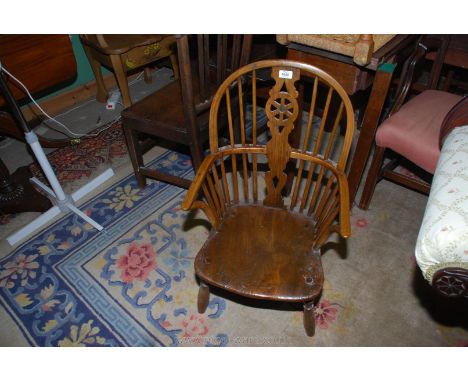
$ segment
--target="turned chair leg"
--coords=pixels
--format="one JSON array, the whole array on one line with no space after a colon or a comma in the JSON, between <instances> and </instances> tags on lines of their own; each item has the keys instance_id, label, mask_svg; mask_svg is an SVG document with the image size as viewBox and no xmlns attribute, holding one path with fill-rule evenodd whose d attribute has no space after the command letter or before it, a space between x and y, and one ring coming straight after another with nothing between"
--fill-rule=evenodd
<instances>
[{"instance_id":1,"label":"turned chair leg","mask_svg":"<svg viewBox=\"0 0 468 382\"><path fill-rule=\"evenodd\" d=\"M152 75L151 68L147 67L145 67L144 70L144 82L147 84L151 84L152 82Z\"/></svg>"},{"instance_id":2,"label":"turned chair leg","mask_svg":"<svg viewBox=\"0 0 468 382\"><path fill-rule=\"evenodd\" d=\"M140 167L144 167L143 158L138 140L138 134L135 130L124 127L124 134L126 139L127 147L132 164L134 172L138 185L141 189L145 188L147 184L146 177L142 175L140 171Z\"/></svg>"},{"instance_id":3,"label":"turned chair leg","mask_svg":"<svg viewBox=\"0 0 468 382\"><path fill-rule=\"evenodd\" d=\"M174 79L177 80L179 79L179 70L178 59L176 54L172 53L170 56L171 66L172 66Z\"/></svg>"},{"instance_id":4,"label":"turned chair leg","mask_svg":"<svg viewBox=\"0 0 468 382\"><path fill-rule=\"evenodd\" d=\"M205 283L201 282L200 285L198 296L197 307L198 305L198 312L201 314L205 312L207 308L209 301L209 294L210 296L209 288Z\"/></svg>"},{"instance_id":5,"label":"turned chair leg","mask_svg":"<svg viewBox=\"0 0 468 382\"><path fill-rule=\"evenodd\" d=\"M193 167L195 171L197 171L203 161L204 158L203 151L197 141L190 146L190 151L192 162Z\"/></svg>"},{"instance_id":6,"label":"turned chair leg","mask_svg":"<svg viewBox=\"0 0 468 382\"><path fill-rule=\"evenodd\" d=\"M366 180L362 195L359 204L359 208L366 210L368 209L371 200L375 189L376 184L379 179L380 174L384 156L385 148L383 147L376 146L372 161Z\"/></svg>"},{"instance_id":7,"label":"turned chair leg","mask_svg":"<svg viewBox=\"0 0 468 382\"><path fill-rule=\"evenodd\" d=\"M314 305L313 301L304 304L304 313L303 320L304 328L306 332L307 336L311 337L314 336L315 332L315 322Z\"/></svg>"},{"instance_id":8,"label":"turned chair leg","mask_svg":"<svg viewBox=\"0 0 468 382\"><path fill-rule=\"evenodd\" d=\"M132 105L132 101L131 100L129 91L128 82L124 68L124 64L122 62L121 55L110 55L112 66L117 82L118 86L120 90L122 101L124 108L126 108Z\"/></svg>"},{"instance_id":9,"label":"turned chair leg","mask_svg":"<svg viewBox=\"0 0 468 382\"><path fill-rule=\"evenodd\" d=\"M101 66L100 62L96 60L93 56L91 49L87 45L83 45L84 50L90 64L96 80L97 89L96 100L99 102L104 103L108 100L108 95L101 70Z\"/></svg>"}]
</instances>

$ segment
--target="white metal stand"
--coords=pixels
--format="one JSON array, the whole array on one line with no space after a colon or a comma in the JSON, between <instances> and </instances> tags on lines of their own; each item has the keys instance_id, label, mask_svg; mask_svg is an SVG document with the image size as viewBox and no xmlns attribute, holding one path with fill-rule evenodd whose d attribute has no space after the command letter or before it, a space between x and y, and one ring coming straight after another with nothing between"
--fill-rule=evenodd
<instances>
[{"instance_id":1,"label":"white metal stand","mask_svg":"<svg viewBox=\"0 0 468 382\"><path fill-rule=\"evenodd\" d=\"M18 231L7 238L8 244L14 245L23 239L34 231L50 221L61 212L67 213L72 212L76 214L99 231L103 230L102 226L89 217L75 206L76 202L87 194L95 189L114 175L113 170L109 168L93 180L70 195L66 195L63 190L40 144L37 136L33 131L25 132L26 140L34 153L44 173L52 188L52 189L41 182L36 178L31 178L31 181L43 190L56 205Z\"/></svg>"}]
</instances>

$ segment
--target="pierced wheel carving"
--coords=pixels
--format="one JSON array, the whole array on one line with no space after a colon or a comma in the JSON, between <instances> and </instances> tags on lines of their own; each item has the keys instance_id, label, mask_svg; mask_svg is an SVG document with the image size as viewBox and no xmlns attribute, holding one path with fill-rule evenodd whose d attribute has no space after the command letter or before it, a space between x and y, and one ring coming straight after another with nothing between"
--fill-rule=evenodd
<instances>
[{"instance_id":1,"label":"pierced wheel carving","mask_svg":"<svg viewBox=\"0 0 468 382\"><path fill-rule=\"evenodd\" d=\"M278 98L268 101L267 109L269 113L278 124L282 126L288 123L289 119L295 119L298 109L297 101L291 97L289 93L280 93Z\"/></svg>"}]
</instances>

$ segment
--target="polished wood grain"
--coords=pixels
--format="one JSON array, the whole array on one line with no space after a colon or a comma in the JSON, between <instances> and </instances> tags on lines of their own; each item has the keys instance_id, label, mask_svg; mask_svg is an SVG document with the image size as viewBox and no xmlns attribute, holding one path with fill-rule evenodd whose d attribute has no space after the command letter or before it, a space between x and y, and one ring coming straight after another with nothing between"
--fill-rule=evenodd
<instances>
[{"instance_id":1,"label":"polished wood grain","mask_svg":"<svg viewBox=\"0 0 468 382\"><path fill-rule=\"evenodd\" d=\"M40 96L46 92L71 82L75 79L77 74L76 63L69 35L0 35L0 60L5 69L25 85L33 96ZM6 105L5 98L0 90L0 106L6 106L4 111L0 111L0 134L24 141L24 133L11 113L11 108ZM25 90L6 74L4 79L6 87L16 101L22 101L29 98ZM50 140L39 136L39 140L44 147L61 147L70 145L70 139L58 139ZM36 126L43 120L29 113L28 124L31 128Z\"/></svg>"},{"instance_id":2,"label":"polished wood grain","mask_svg":"<svg viewBox=\"0 0 468 382\"><path fill-rule=\"evenodd\" d=\"M202 163L182 204L182 209L202 208L214 229L195 259L195 272L203 283L199 293L199 308L207 305L207 286L212 285L246 297L276 301L300 302L304 304L304 325L307 335L314 335L313 303L320 295L324 279L319 250L332 232L339 232L344 238L350 235L349 195L345 169L354 133L354 119L352 105L343 87L333 78L321 70L307 64L284 60L267 60L246 65L230 75L217 90L210 111L210 154ZM269 97L265 104L268 132L260 135L257 113L253 113L248 121L246 115L247 104L255 108L259 104L257 90L265 84L267 73L270 77ZM287 164L291 159L297 164L296 173L292 184L293 196L287 199L282 196L287 182ZM298 122L300 98L306 96L312 100L308 109L309 118L304 127ZM318 108L319 91L325 93L326 102L321 114L322 121L318 127L312 123ZM304 129L304 140L295 147L291 146L290 134L296 129ZM299 84L306 79L314 83L311 95L298 90ZM222 126L227 126L227 142L220 145ZM338 109L330 108L333 98L339 103Z\"/></svg>"},{"instance_id":3,"label":"polished wood grain","mask_svg":"<svg viewBox=\"0 0 468 382\"><path fill-rule=\"evenodd\" d=\"M372 82L372 76L357 66L349 64L345 62L331 60L327 57L323 57L318 55L313 55L305 51L293 49L296 45L293 45L288 52L288 59L291 60L307 63L320 68L328 73L333 73L334 77L344 88L349 95L353 95L358 91L367 89Z\"/></svg>"},{"instance_id":4,"label":"polished wood grain","mask_svg":"<svg viewBox=\"0 0 468 382\"><path fill-rule=\"evenodd\" d=\"M309 302L304 304L304 328L308 336L313 336L315 333L315 323L314 310L314 306L313 302Z\"/></svg>"},{"instance_id":5,"label":"polished wood grain","mask_svg":"<svg viewBox=\"0 0 468 382\"><path fill-rule=\"evenodd\" d=\"M283 209L251 205L237 205L226 208L219 231L213 231L195 261L195 273L206 283L252 298L299 302L310 301L318 295L323 285L323 275L320 254L312 250L315 226L313 218L299 214L295 214Z\"/></svg>"},{"instance_id":6,"label":"polished wood grain","mask_svg":"<svg viewBox=\"0 0 468 382\"><path fill-rule=\"evenodd\" d=\"M0 35L0 60L3 66L16 77L25 84L25 85L33 95L37 95L41 92L65 83L70 83L75 79L77 74L76 63L70 39L68 35ZM8 78L7 83L15 99L20 100L27 98L27 94L13 81ZM0 106L4 106L5 100L0 93Z\"/></svg>"},{"instance_id":7,"label":"polished wood grain","mask_svg":"<svg viewBox=\"0 0 468 382\"><path fill-rule=\"evenodd\" d=\"M198 303L197 308L198 308L198 312L202 314L205 312L207 307L209 303L209 292L210 294L209 288L205 283L201 282L199 290L198 299L197 298Z\"/></svg>"}]
</instances>

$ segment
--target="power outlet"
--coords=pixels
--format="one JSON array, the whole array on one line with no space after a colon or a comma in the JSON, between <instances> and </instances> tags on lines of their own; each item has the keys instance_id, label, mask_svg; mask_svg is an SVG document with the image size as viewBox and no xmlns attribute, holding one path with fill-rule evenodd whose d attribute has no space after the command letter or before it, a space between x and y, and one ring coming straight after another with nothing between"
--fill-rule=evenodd
<instances>
[{"instance_id":1,"label":"power outlet","mask_svg":"<svg viewBox=\"0 0 468 382\"><path fill-rule=\"evenodd\" d=\"M119 91L114 91L107 100L106 109L113 110L115 109L117 104L119 103L121 96Z\"/></svg>"}]
</instances>

